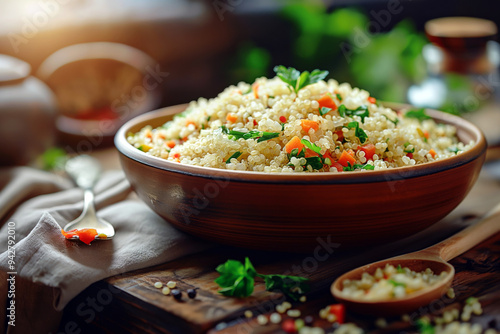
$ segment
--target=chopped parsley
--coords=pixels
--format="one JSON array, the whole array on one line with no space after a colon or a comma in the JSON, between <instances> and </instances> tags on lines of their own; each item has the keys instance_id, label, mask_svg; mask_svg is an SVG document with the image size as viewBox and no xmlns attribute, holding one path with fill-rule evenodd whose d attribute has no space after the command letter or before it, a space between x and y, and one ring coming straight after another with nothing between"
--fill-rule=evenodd
<instances>
[{"instance_id":1,"label":"chopped parsley","mask_svg":"<svg viewBox=\"0 0 500 334\"><path fill-rule=\"evenodd\" d=\"M326 114L333 109L326 107L321 107L319 110L320 115L322 116Z\"/></svg>"},{"instance_id":2,"label":"chopped parsley","mask_svg":"<svg viewBox=\"0 0 500 334\"><path fill-rule=\"evenodd\" d=\"M321 154L321 148L313 143L312 143L306 139L302 139L301 142L303 144L308 148L314 152L318 154Z\"/></svg>"},{"instance_id":3,"label":"chopped parsley","mask_svg":"<svg viewBox=\"0 0 500 334\"><path fill-rule=\"evenodd\" d=\"M368 106L363 105L355 109L348 109L344 104L340 105L338 109L339 115L343 117L350 116L358 116L360 117L362 122L364 123L364 119L369 116Z\"/></svg>"},{"instance_id":4,"label":"chopped parsley","mask_svg":"<svg viewBox=\"0 0 500 334\"><path fill-rule=\"evenodd\" d=\"M249 139L257 139L257 142L267 141L268 140L279 137L280 132L269 132L253 130L246 132L231 130L227 129L227 127L223 125L221 129L224 134L227 134L229 139L236 140L242 138L246 140Z\"/></svg>"},{"instance_id":5,"label":"chopped parsley","mask_svg":"<svg viewBox=\"0 0 500 334\"><path fill-rule=\"evenodd\" d=\"M276 74L282 81L286 83L297 93L301 89L308 85L313 84L319 81L324 79L329 73L328 71L323 71L316 69L311 72L305 71L301 73L293 67L287 67L280 65L273 68Z\"/></svg>"},{"instance_id":6,"label":"chopped parsley","mask_svg":"<svg viewBox=\"0 0 500 334\"><path fill-rule=\"evenodd\" d=\"M358 137L362 145L365 141L366 141L368 137L364 130L360 128L359 127L359 123L355 121L354 121L347 124L347 128L352 129L354 128L355 130L355 136Z\"/></svg>"},{"instance_id":7,"label":"chopped parsley","mask_svg":"<svg viewBox=\"0 0 500 334\"><path fill-rule=\"evenodd\" d=\"M392 279L389 279L388 282L396 287L399 286L406 287L406 284L399 282L396 281Z\"/></svg>"},{"instance_id":8,"label":"chopped parsley","mask_svg":"<svg viewBox=\"0 0 500 334\"><path fill-rule=\"evenodd\" d=\"M448 148L448 152L449 151L453 153L458 154L459 151L462 151L456 147L452 147L454 148Z\"/></svg>"},{"instance_id":9,"label":"chopped parsley","mask_svg":"<svg viewBox=\"0 0 500 334\"><path fill-rule=\"evenodd\" d=\"M231 159L238 159L242 154L243 153L238 151L236 152L227 159L226 164L231 162Z\"/></svg>"},{"instance_id":10,"label":"chopped parsley","mask_svg":"<svg viewBox=\"0 0 500 334\"><path fill-rule=\"evenodd\" d=\"M407 143L404 143L405 150L403 151L406 153L413 153L415 152L415 148L410 149L412 150L409 149L405 149L412 144L408 143L410 142L405 142Z\"/></svg>"},{"instance_id":11,"label":"chopped parsley","mask_svg":"<svg viewBox=\"0 0 500 334\"><path fill-rule=\"evenodd\" d=\"M350 165L352 164L349 162L348 161L348 166L343 168L344 171L355 171L356 169L373 170L374 170L374 166L368 163L363 165L359 164Z\"/></svg>"},{"instance_id":12,"label":"chopped parsley","mask_svg":"<svg viewBox=\"0 0 500 334\"><path fill-rule=\"evenodd\" d=\"M396 117L395 120L391 120L390 118L385 115L381 115L384 116L388 121L392 122L395 126L397 126L399 122L399 118Z\"/></svg>"},{"instance_id":13,"label":"chopped parsley","mask_svg":"<svg viewBox=\"0 0 500 334\"><path fill-rule=\"evenodd\" d=\"M425 109L426 108L420 108L422 109L407 111L404 115L405 118L411 118L416 119L420 121L425 121L423 120L431 119L431 117L426 114Z\"/></svg>"},{"instance_id":14,"label":"chopped parsley","mask_svg":"<svg viewBox=\"0 0 500 334\"><path fill-rule=\"evenodd\" d=\"M255 279L257 277L264 279L267 291L279 291L295 301L299 300L300 296L309 290L308 279L303 277L297 276L279 275L275 274L267 275L257 273L254 267L248 258L245 258L245 263L235 260L228 260L223 264L219 265L216 269L220 276L215 281L222 289L218 292L224 296L241 297L247 297L251 295L254 289Z\"/></svg>"},{"instance_id":15,"label":"chopped parsley","mask_svg":"<svg viewBox=\"0 0 500 334\"><path fill-rule=\"evenodd\" d=\"M290 161L292 157L294 157L298 159L303 158L306 160L304 166L308 166L309 165L314 169L319 170L323 168L324 162L323 158L318 156L319 157L311 157L305 158L305 153L306 149L304 148L300 151L296 148L291 151L291 152L288 156ZM304 139L301 142L306 146L315 152L319 154L319 153L315 151L320 148L314 144ZM290 168L291 167L295 166L293 164L289 164Z\"/></svg>"},{"instance_id":16,"label":"chopped parsley","mask_svg":"<svg viewBox=\"0 0 500 334\"><path fill-rule=\"evenodd\" d=\"M343 98L342 97L338 92L336 95L337 99L341 102Z\"/></svg>"},{"instance_id":17,"label":"chopped parsley","mask_svg":"<svg viewBox=\"0 0 500 334\"><path fill-rule=\"evenodd\" d=\"M403 269L399 263L396 270L397 270L397 273L404 273L405 271Z\"/></svg>"}]
</instances>

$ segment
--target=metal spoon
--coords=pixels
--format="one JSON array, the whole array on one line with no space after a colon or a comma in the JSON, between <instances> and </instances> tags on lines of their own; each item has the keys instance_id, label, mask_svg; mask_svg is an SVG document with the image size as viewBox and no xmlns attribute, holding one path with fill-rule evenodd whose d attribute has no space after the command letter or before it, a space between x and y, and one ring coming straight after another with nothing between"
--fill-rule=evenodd
<instances>
[{"instance_id":1,"label":"metal spoon","mask_svg":"<svg viewBox=\"0 0 500 334\"><path fill-rule=\"evenodd\" d=\"M74 181L76 185L84 190L84 206L82 214L73 221L69 223L63 228L65 232L76 229L91 228L96 229L98 234L94 239L105 240L112 239L115 233L113 226L104 220L97 217L94 205L94 194L92 190L101 173L100 164L96 159L86 155L81 155L68 160L65 165L65 171ZM69 239L79 239L79 236L74 236Z\"/></svg>"},{"instance_id":2,"label":"metal spoon","mask_svg":"<svg viewBox=\"0 0 500 334\"><path fill-rule=\"evenodd\" d=\"M337 300L345 304L347 308L359 313L381 316L387 316L408 313L428 304L440 298L448 291L451 286L455 271L453 266L446 262L470 249L500 231L500 203L479 222L470 226L445 240L435 245L419 251L402 255L363 266L348 272L336 279L331 287L331 292ZM347 279L355 279L359 280L365 271L372 275L377 268L384 268L387 264L406 267L418 272L423 271L427 268L432 269L434 273L439 274L444 271L447 273L446 277L434 285L417 292L408 295L402 298L378 301L365 301L348 297L342 294L343 281Z\"/></svg>"}]
</instances>

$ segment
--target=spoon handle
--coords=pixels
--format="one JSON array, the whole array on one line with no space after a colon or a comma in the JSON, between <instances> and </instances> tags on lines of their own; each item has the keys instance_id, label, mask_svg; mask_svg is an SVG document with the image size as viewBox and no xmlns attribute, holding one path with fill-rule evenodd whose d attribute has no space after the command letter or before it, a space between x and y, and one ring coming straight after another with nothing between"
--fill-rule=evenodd
<instances>
[{"instance_id":1,"label":"spoon handle","mask_svg":"<svg viewBox=\"0 0 500 334\"><path fill-rule=\"evenodd\" d=\"M500 231L500 204L498 204L477 223L468 227L456 234L433 246L427 248L427 251L431 253L437 253L444 261L448 261L465 252L472 248L481 242L492 236Z\"/></svg>"}]
</instances>

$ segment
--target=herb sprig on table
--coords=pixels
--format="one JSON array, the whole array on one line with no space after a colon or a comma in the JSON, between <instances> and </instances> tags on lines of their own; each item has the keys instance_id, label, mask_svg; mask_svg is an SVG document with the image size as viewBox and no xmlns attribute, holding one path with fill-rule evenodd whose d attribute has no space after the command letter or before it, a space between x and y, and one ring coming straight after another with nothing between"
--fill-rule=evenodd
<instances>
[{"instance_id":1,"label":"herb sprig on table","mask_svg":"<svg viewBox=\"0 0 500 334\"><path fill-rule=\"evenodd\" d=\"M251 295L254 289L255 279L257 277L264 279L267 291L280 291L293 300L298 300L302 294L309 290L308 279L303 277L296 276L280 275L274 274L268 275L258 274L247 256L244 263L236 260L229 260L217 267L216 270L221 276L214 280L222 289L218 292L225 296L240 297L247 297Z\"/></svg>"}]
</instances>

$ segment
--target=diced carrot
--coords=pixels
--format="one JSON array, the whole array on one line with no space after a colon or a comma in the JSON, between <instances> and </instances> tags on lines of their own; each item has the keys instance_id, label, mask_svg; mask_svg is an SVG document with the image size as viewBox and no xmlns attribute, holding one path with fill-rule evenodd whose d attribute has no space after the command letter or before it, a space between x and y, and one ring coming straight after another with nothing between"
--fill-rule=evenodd
<instances>
[{"instance_id":1,"label":"diced carrot","mask_svg":"<svg viewBox=\"0 0 500 334\"><path fill-rule=\"evenodd\" d=\"M66 237L64 238L69 239L75 236L78 236L80 241L81 241L89 245L95 238L98 234L96 229L92 228L83 228L81 229L75 229L68 231L61 230L61 233Z\"/></svg>"},{"instance_id":2,"label":"diced carrot","mask_svg":"<svg viewBox=\"0 0 500 334\"><path fill-rule=\"evenodd\" d=\"M301 125L304 132L308 133L311 128L315 130L316 132L319 128L319 124L317 122L310 120L306 119L302 119L301 121Z\"/></svg>"},{"instance_id":3,"label":"diced carrot","mask_svg":"<svg viewBox=\"0 0 500 334\"><path fill-rule=\"evenodd\" d=\"M369 97L368 100L369 103L375 104L377 101L374 97Z\"/></svg>"},{"instance_id":4,"label":"diced carrot","mask_svg":"<svg viewBox=\"0 0 500 334\"><path fill-rule=\"evenodd\" d=\"M335 131L335 134L337 134L338 138L337 140L342 142L344 138L343 132L342 130L339 130Z\"/></svg>"},{"instance_id":5,"label":"diced carrot","mask_svg":"<svg viewBox=\"0 0 500 334\"><path fill-rule=\"evenodd\" d=\"M228 115L227 113L226 120L232 123L235 123L237 121L238 117L235 115L231 113L229 113Z\"/></svg>"},{"instance_id":6,"label":"diced carrot","mask_svg":"<svg viewBox=\"0 0 500 334\"><path fill-rule=\"evenodd\" d=\"M252 86L252 90L254 94L254 96L257 100L258 96L258 93L259 83L254 83Z\"/></svg>"},{"instance_id":7,"label":"diced carrot","mask_svg":"<svg viewBox=\"0 0 500 334\"><path fill-rule=\"evenodd\" d=\"M341 155L341 156L338 161L342 166L347 167L349 162L352 165L354 165L356 161L356 160L354 157L354 151L353 153L351 149L350 152L344 150Z\"/></svg>"},{"instance_id":8,"label":"diced carrot","mask_svg":"<svg viewBox=\"0 0 500 334\"><path fill-rule=\"evenodd\" d=\"M196 126L196 123L194 121L190 120L189 119L186 123L186 126L192 125L191 124Z\"/></svg>"},{"instance_id":9,"label":"diced carrot","mask_svg":"<svg viewBox=\"0 0 500 334\"><path fill-rule=\"evenodd\" d=\"M437 154L435 150L434 149L430 149L429 151L429 155L430 153L432 157L435 158L436 154Z\"/></svg>"},{"instance_id":10,"label":"diced carrot","mask_svg":"<svg viewBox=\"0 0 500 334\"><path fill-rule=\"evenodd\" d=\"M374 144L370 143L367 143L357 149L359 149L364 152L365 152L365 157L367 160L371 160L372 159L374 154L375 154L376 149Z\"/></svg>"},{"instance_id":11,"label":"diced carrot","mask_svg":"<svg viewBox=\"0 0 500 334\"><path fill-rule=\"evenodd\" d=\"M149 132L144 136L150 139L152 139L152 134L153 133Z\"/></svg>"},{"instance_id":12,"label":"diced carrot","mask_svg":"<svg viewBox=\"0 0 500 334\"><path fill-rule=\"evenodd\" d=\"M166 138L164 134L160 133L156 136L161 139L165 139Z\"/></svg>"},{"instance_id":13,"label":"diced carrot","mask_svg":"<svg viewBox=\"0 0 500 334\"><path fill-rule=\"evenodd\" d=\"M297 148L299 152L302 151L302 150L304 146L301 142L301 140L299 137L295 136L285 145L285 151L289 154L291 153L293 149Z\"/></svg>"},{"instance_id":14,"label":"diced carrot","mask_svg":"<svg viewBox=\"0 0 500 334\"><path fill-rule=\"evenodd\" d=\"M169 140L171 141L167 141L165 144L170 148L172 148L176 146L176 142L173 140Z\"/></svg>"},{"instance_id":15,"label":"diced carrot","mask_svg":"<svg viewBox=\"0 0 500 334\"><path fill-rule=\"evenodd\" d=\"M429 139L429 132L427 131L424 132L424 137L427 139Z\"/></svg>"},{"instance_id":16,"label":"diced carrot","mask_svg":"<svg viewBox=\"0 0 500 334\"><path fill-rule=\"evenodd\" d=\"M343 166L338 162L332 162L332 165L329 167L333 167L337 169L337 171L342 172L343 172Z\"/></svg>"},{"instance_id":17,"label":"diced carrot","mask_svg":"<svg viewBox=\"0 0 500 334\"><path fill-rule=\"evenodd\" d=\"M180 157L180 153L174 153L172 157L175 159L179 159Z\"/></svg>"},{"instance_id":18,"label":"diced carrot","mask_svg":"<svg viewBox=\"0 0 500 334\"><path fill-rule=\"evenodd\" d=\"M317 100L319 104L319 108L326 107L336 111L337 107L333 99L330 94L326 93L325 93Z\"/></svg>"}]
</instances>

